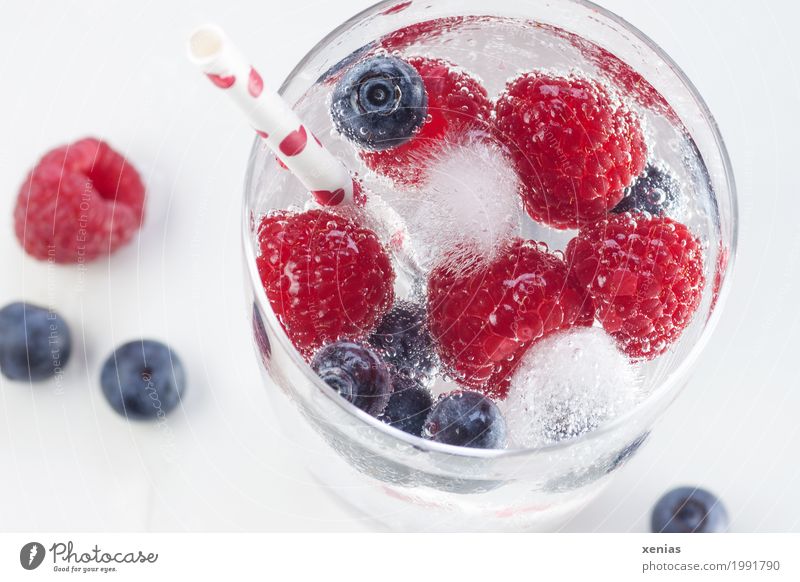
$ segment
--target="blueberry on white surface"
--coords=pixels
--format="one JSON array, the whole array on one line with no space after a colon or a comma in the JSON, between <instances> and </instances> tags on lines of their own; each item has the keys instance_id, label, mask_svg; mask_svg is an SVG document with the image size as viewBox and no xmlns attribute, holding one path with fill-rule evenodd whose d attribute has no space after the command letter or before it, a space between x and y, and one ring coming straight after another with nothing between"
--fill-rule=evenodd
<instances>
[{"instance_id":1,"label":"blueberry on white surface","mask_svg":"<svg viewBox=\"0 0 800 582\"><path fill-rule=\"evenodd\" d=\"M423 436L436 442L458 446L487 449L504 448L507 444L507 431L505 421L500 411L491 399L477 392L464 390L451 393L441 397L435 404L424 425Z\"/></svg>"},{"instance_id":2,"label":"blueberry on white surface","mask_svg":"<svg viewBox=\"0 0 800 582\"><path fill-rule=\"evenodd\" d=\"M367 150L377 151L389 149L407 142L424 122L427 114L427 97L423 81L416 69L408 63L396 57L380 55L368 59L356 65L337 83L332 96L331 111L332 119L337 130L353 143Z\"/></svg>"},{"instance_id":3,"label":"blueberry on white surface","mask_svg":"<svg viewBox=\"0 0 800 582\"><path fill-rule=\"evenodd\" d=\"M410 378L395 375L392 380L393 386L393 392L385 409L379 418L394 427L416 436L422 436L423 426L433 404L433 399L430 391L417 381Z\"/></svg>"},{"instance_id":4,"label":"blueberry on white surface","mask_svg":"<svg viewBox=\"0 0 800 582\"><path fill-rule=\"evenodd\" d=\"M117 413L130 419L145 420L160 418L174 409L180 401L186 386L186 376L184 367L179 357L170 347L160 342L151 340L135 340L122 345L109 356L101 370L100 381L103 393L111 406Z\"/></svg>"},{"instance_id":5,"label":"blueberry on white surface","mask_svg":"<svg viewBox=\"0 0 800 582\"><path fill-rule=\"evenodd\" d=\"M729 521L727 511L719 499L711 493L703 489L691 487L679 487L668 492L661 497L654 507L651 519L651 530L656 533L721 533L728 531Z\"/></svg>"},{"instance_id":6,"label":"blueberry on white surface","mask_svg":"<svg viewBox=\"0 0 800 582\"><path fill-rule=\"evenodd\" d=\"M23 302L14 302L0 309L0 372L10 380L34 382L45 380L54 376L67 364L71 353L71 337L69 327L60 315L51 310Z\"/></svg>"},{"instance_id":7,"label":"blueberry on white surface","mask_svg":"<svg viewBox=\"0 0 800 582\"><path fill-rule=\"evenodd\" d=\"M388 366L376 352L370 348L354 342L346 341L337 341L320 349L312 359L311 367L323 381L333 388L344 398L362 410L373 416L378 416L386 407L392 392L391 378Z\"/></svg>"}]
</instances>

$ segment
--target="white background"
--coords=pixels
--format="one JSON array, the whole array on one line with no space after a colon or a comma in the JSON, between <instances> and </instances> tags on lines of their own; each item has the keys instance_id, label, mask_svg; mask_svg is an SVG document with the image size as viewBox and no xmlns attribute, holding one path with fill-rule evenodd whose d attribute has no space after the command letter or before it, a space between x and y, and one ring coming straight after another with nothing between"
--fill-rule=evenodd
<instances>
[{"instance_id":1,"label":"white background","mask_svg":"<svg viewBox=\"0 0 800 582\"><path fill-rule=\"evenodd\" d=\"M0 530L365 530L371 525L349 514L307 477L291 446L279 435L251 349L243 295L239 239L240 196L251 132L184 59L184 37L195 24L216 20L256 59L266 82L275 85L330 28L370 4L365 0L265 2L50 1L18 0L0 3L0 217L0 303L21 299L57 306L72 324L77 348L63 382L29 387L0 379ZM727 503L735 531L800 531L800 389L797 326L800 315L800 143L800 104L798 7L791 1L608 0L604 3L653 37L684 69L708 101L730 149L739 186L741 234L735 286L720 325L688 387L645 447L602 496L565 527L573 531L646 531L652 503L667 487L696 483L716 491ZM134 243L83 272L40 264L23 256L12 233L11 215L16 193L29 168L46 149L86 135L105 137L141 170L149 191L147 223ZM183 408L171 416L166 430L125 422L108 408L97 386L98 367L116 344L142 335L171 342L188 366L191 382Z\"/></svg>"}]
</instances>

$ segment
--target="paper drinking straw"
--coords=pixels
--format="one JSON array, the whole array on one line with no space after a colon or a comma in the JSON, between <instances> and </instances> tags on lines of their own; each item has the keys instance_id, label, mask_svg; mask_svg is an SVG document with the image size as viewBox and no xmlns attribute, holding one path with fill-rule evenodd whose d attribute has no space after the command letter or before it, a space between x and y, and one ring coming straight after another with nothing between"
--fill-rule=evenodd
<instances>
[{"instance_id":1,"label":"paper drinking straw","mask_svg":"<svg viewBox=\"0 0 800 582\"><path fill-rule=\"evenodd\" d=\"M261 76L242 55L218 26L206 25L195 30L189 38L189 57L204 72L211 82L228 96L246 116L250 123L274 153L303 184L321 205L328 206L363 204L360 188L340 161L333 156L305 126L288 104L275 92L266 87Z\"/></svg>"}]
</instances>

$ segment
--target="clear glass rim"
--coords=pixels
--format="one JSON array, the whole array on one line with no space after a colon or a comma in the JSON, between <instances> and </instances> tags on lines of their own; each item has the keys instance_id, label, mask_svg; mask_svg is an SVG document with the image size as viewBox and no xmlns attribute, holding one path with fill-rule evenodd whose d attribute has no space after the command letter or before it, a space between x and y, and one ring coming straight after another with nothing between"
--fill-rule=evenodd
<instances>
[{"instance_id":1,"label":"clear glass rim","mask_svg":"<svg viewBox=\"0 0 800 582\"><path fill-rule=\"evenodd\" d=\"M735 267L738 242L738 211L736 186L729 155L715 118L694 84L672 58L642 31L618 15L588 0L558 0L564 3L577 5L589 9L618 24L631 33L668 66L692 96L705 122L710 129L721 160L728 188L727 194L731 217L731 238L725 274L713 310L697 341L688 354L650 395L637 406L595 430L575 438L530 448L480 449L443 444L412 435L389 425L366 413L343 398L317 376L293 345L272 311L257 270L254 249L249 237L250 229L250 210L247 204L247 179L245 185L242 221L242 240L247 270L256 299L267 319L267 323L292 360L324 395L345 411L365 424L418 450L466 458L512 458L541 453L552 454L601 438L608 433L613 432L640 414L644 408L655 405L673 391L679 389L681 380L686 377L707 344L718 323L729 293ZM337 36L354 21L361 19L364 15L396 4L398 0L383 0L356 14L331 31L308 52L291 71L280 87L279 93L283 94L290 79L294 79L321 47ZM258 144L259 138L254 137L254 143Z\"/></svg>"}]
</instances>

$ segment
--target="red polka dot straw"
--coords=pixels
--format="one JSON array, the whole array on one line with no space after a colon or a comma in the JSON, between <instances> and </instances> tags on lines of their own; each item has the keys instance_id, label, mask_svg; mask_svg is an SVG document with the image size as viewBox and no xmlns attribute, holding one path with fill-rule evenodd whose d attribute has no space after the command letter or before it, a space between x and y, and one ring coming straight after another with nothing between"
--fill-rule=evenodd
<instances>
[{"instance_id":1,"label":"red polka dot straw","mask_svg":"<svg viewBox=\"0 0 800 582\"><path fill-rule=\"evenodd\" d=\"M343 204L363 204L363 197L359 196L349 172L310 132L287 103L274 91L265 86L262 76L249 63L229 40L223 31L216 26L208 25L197 29L189 39L189 57L206 75L213 84L231 98L248 119L250 123L279 159L304 185L320 204L326 206L335 206Z\"/></svg>"}]
</instances>

